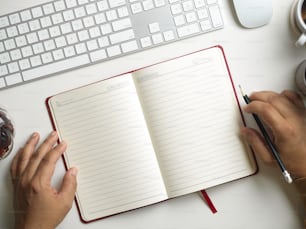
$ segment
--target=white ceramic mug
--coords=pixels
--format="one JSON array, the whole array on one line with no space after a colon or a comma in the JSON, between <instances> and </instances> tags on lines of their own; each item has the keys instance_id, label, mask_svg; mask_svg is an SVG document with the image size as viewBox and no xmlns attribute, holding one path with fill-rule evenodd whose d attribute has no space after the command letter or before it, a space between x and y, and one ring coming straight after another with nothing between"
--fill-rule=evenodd
<instances>
[{"instance_id":1,"label":"white ceramic mug","mask_svg":"<svg viewBox=\"0 0 306 229\"><path fill-rule=\"evenodd\" d=\"M293 12L294 16L295 25L300 32L300 35L298 39L295 44L298 47L302 47L306 42L306 1L304 0L298 0L295 5Z\"/></svg>"}]
</instances>

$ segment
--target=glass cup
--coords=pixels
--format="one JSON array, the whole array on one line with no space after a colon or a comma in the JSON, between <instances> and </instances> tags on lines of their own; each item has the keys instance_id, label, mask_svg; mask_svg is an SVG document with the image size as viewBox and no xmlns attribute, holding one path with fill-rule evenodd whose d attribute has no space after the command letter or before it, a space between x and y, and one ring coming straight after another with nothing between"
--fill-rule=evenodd
<instances>
[{"instance_id":1,"label":"glass cup","mask_svg":"<svg viewBox=\"0 0 306 229\"><path fill-rule=\"evenodd\" d=\"M1 160L8 156L12 150L13 146L14 134L14 127L12 122L7 113L5 109L0 108L0 160Z\"/></svg>"}]
</instances>

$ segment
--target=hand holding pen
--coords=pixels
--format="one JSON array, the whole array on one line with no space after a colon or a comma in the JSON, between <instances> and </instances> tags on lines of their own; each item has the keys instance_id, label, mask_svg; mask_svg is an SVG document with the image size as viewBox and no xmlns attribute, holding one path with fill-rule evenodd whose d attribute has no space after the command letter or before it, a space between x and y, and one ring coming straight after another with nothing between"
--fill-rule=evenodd
<instances>
[{"instance_id":1,"label":"hand holding pen","mask_svg":"<svg viewBox=\"0 0 306 229\"><path fill-rule=\"evenodd\" d=\"M279 93L265 91L253 93L249 98L247 95L243 94L244 99L248 104L244 109L245 112L253 114L255 120L259 126L260 132L254 129L248 128L242 128L241 132L253 149L260 157L264 162L276 164L279 166L287 182L291 183L292 181L290 174L296 178L302 177L306 177L306 110L300 96L294 92L286 91ZM271 132L271 135L269 135L263 123L268 127Z\"/></svg>"}]
</instances>

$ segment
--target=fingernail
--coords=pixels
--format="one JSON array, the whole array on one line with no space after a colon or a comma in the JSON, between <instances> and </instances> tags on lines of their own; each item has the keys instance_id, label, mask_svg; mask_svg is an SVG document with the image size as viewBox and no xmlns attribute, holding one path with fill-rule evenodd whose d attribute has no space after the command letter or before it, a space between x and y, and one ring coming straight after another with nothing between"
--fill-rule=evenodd
<instances>
[{"instance_id":1,"label":"fingernail","mask_svg":"<svg viewBox=\"0 0 306 229\"><path fill-rule=\"evenodd\" d=\"M50 136L54 136L58 133L56 131L52 131L50 134Z\"/></svg>"},{"instance_id":2,"label":"fingernail","mask_svg":"<svg viewBox=\"0 0 306 229\"><path fill-rule=\"evenodd\" d=\"M32 138L35 138L39 135L37 134L39 133L35 132L32 134Z\"/></svg>"},{"instance_id":3,"label":"fingernail","mask_svg":"<svg viewBox=\"0 0 306 229\"><path fill-rule=\"evenodd\" d=\"M76 176L78 172L77 168L74 167L70 169L70 172L72 176Z\"/></svg>"}]
</instances>

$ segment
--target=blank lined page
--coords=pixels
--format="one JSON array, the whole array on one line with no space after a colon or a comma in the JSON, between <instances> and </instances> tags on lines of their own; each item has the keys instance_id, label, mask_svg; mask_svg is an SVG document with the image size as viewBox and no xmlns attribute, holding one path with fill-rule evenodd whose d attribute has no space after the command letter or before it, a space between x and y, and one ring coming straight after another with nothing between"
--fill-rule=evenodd
<instances>
[{"instance_id":1,"label":"blank lined page","mask_svg":"<svg viewBox=\"0 0 306 229\"><path fill-rule=\"evenodd\" d=\"M146 117L160 165L167 188L169 197L173 197L193 192L249 175L255 172L253 157L249 155L249 151L239 137L239 129L242 123L241 117L223 55L219 48L213 48L146 68L134 74L138 92L141 98Z\"/></svg>"},{"instance_id":2,"label":"blank lined page","mask_svg":"<svg viewBox=\"0 0 306 229\"><path fill-rule=\"evenodd\" d=\"M49 100L51 110L60 138L67 141L68 147L65 157L68 167L75 166L79 169L78 179L77 198L83 220L88 221L161 201L166 198L166 193L150 138L131 76L125 75L57 95Z\"/></svg>"}]
</instances>

